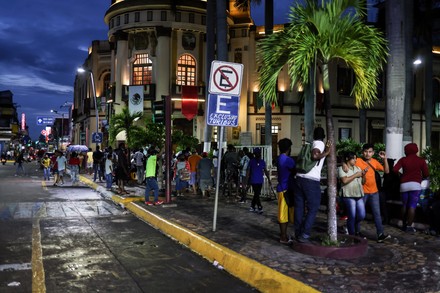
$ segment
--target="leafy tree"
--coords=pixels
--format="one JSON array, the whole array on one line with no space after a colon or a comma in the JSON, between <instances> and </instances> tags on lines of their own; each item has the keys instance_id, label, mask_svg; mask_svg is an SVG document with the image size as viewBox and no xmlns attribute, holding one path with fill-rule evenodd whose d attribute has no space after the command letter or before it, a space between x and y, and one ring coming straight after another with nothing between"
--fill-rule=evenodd
<instances>
[{"instance_id":1,"label":"leafy tree","mask_svg":"<svg viewBox=\"0 0 440 293\"><path fill-rule=\"evenodd\" d=\"M126 142L129 149L133 147L132 139L142 133L142 128L133 123L141 117L142 117L142 112L138 112L133 114L130 114L128 107L122 108L122 112L117 114L112 117L110 121L109 134L110 143L114 143L116 139L116 136L122 132L125 132L126 138Z\"/></svg>"},{"instance_id":2,"label":"leafy tree","mask_svg":"<svg viewBox=\"0 0 440 293\"><path fill-rule=\"evenodd\" d=\"M327 136L329 140L335 141L330 91L329 66L330 62L344 61L354 72L356 80L352 92L357 107L371 107L376 98L378 76L381 71L387 55L386 41L380 32L364 23L362 19L365 15L363 0L344 0L322 1L304 0L304 4L298 3L291 7L291 11L289 15L290 25L281 32L269 36L263 40L257 49L261 58L260 81L260 91L267 100L276 102L276 86L277 78L284 65L288 63L288 72L292 86L300 83L306 86L311 82L309 72L315 65L321 67L325 94L325 105ZM330 241L337 241L336 196L337 174L335 143L330 147L330 154L327 160L328 168L328 230Z\"/></svg>"}]
</instances>

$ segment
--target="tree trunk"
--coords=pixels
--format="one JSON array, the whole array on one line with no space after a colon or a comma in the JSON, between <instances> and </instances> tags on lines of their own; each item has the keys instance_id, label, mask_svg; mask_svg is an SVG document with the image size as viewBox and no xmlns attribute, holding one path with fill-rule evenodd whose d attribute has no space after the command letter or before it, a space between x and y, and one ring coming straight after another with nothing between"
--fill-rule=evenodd
<instances>
[{"instance_id":1,"label":"tree trunk","mask_svg":"<svg viewBox=\"0 0 440 293\"><path fill-rule=\"evenodd\" d=\"M270 146L272 146L272 106L270 102L265 102L265 145ZM274 10L274 5L273 0L266 0L265 3L265 35L267 36L273 33L273 26L274 16L273 18Z\"/></svg>"},{"instance_id":2,"label":"tree trunk","mask_svg":"<svg viewBox=\"0 0 440 293\"><path fill-rule=\"evenodd\" d=\"M412 103L414 92L413 90L414 86L414 73L412 63L413 65L413 45L412 41L413 31L413 25L414 5L413 0L405 0L405 12L404 33L406 37L405 48L406 69L405 76L406 80L405 85L406 87L404 99L404 105L403 138L403 147L407 144L412 142Z\"/></svg>"},{"instance_id":3,"label":"tree trunk","mask_svg":"<svg viewBox=\"0 0 440 293\"><path fill-rule=\"evenodd\" d=\"M309 83L304 89L304 122L305 140L309 142L313 142L313 135L315 118L316 104L316 57L315 59L315 63L311 66L309 74Z\"/></svg>"},{"instance_id":4,"label":"tree trunk","mask_svg":"<svg viewBox=\"0 0 440 293\"><path fill-rule=\"evenodd\" d=\"M393 159L398 159L402 157L402 153L404 110L406 65L405 61L405 49L406 37L404 33L404 26L405 6L404 1L398 0L387 0L386 5L387 33L389 42L390 54L388 58L387 69L387 83L386 124L386 147L387 157Z\"/></svg>"},{"instance_id":5,"label":"tree trunk","mask_svg":"<svg viewBox=\"0 0 440 293\"><path fill-rule=\"evenodd\" d=\"M327 139L333 142L330 148L330 152L326 160L327 162L327 185L328 207L328 236L330 237L330 241L335 242L337 241L337 226L336 207L337 181L337 171L336 148L334 128L333 121L329 81L329 73L328 64L323 64L323 81L325 93L325 105L326 117Z\"/></svg>"}]
</instances>

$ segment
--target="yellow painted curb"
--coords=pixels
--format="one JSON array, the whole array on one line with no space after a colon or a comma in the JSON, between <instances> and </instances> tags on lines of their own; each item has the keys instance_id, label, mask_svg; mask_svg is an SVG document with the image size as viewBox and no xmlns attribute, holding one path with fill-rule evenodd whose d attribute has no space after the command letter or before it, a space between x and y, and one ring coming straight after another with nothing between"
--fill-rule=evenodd
<instances>
[{"instance_id":1,"label":"yellow painted curb","mask_svg":"<svg viewBox=\"0 0 440 293\"><path fill-rule=\"evenodd\" d=\"M207 259L211 262L217 261L226 271L262 292L320 292L315 289L303 283L291 278L234 251L197 234L190 230L169 221L133 203L129 203L126 208L145 221L157 229L158 229Z\"/></svg>"}]
</instances>

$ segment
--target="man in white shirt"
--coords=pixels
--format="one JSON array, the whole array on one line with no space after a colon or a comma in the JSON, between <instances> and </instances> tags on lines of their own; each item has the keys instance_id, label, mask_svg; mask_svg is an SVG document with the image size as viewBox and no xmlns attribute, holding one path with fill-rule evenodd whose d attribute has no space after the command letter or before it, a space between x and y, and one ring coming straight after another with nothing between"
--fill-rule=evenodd
<instances>
[{"instance_id":1,"label":"man in white shirt","mask_svg":"<svg viewBox=\"0 0 440 293\"><path fill-rule=\"evenodd\" d=\"M321 189L320 187L321 171L325 158L329 153L332 142L328 140L325 145L323 141L325 137L324 130L322 127L318 127L314 130L312 152L312 159L318 163L307 173L297 173L294 186L294 218L295 236L299 242L306 243L310 241L310 235L313 224L321 202Z\"/></svg>"}]
</instances>

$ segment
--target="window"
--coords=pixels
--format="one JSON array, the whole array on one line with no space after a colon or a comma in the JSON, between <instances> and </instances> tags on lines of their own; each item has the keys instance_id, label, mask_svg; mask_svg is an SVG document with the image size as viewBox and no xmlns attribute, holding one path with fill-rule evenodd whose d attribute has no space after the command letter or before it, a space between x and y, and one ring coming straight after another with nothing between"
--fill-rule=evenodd
<instances>
[{"instance_id":1,"label":"window","mask_svg":"<svg viewBox=\"0 0 440 293\"><path fill-rule=\"evenodd\" d=\"M151 84L152 82L152 62L147 53L144 53L140 54L136 54L135 56L135 60L133 63L133 84L136 85L140 85Z\"/></svg>"},{"instance_id":2,"label":"window","mask_svg":"<svg viewBox=\"0 0 440 293\"><path fill-rule=\"evenodd\" d=\"M242 37L247 37L247 29L242 29L241 33L242 31Z\"/></svg>"},{"instance_id":3,"label":"window","mask_svg":"<svg viewBox=\"0 0 440 293\"><path fill-rule=\"evenodd\" d=\"M116 21L116 26L120 26L120 16L117 16Z\"/></svg>"},{"instance_id":4,"label":"window","mask_svg":"<svg viewBox=\"0 0 440 293\"><path fill-rule=\"evenodd\" d=\"M135 22L140 22L140 12L135 12Z\"/></svg>"},{"instance_id":5,"label":"window","mask_svg":"<svg viewBox=\"0 0 440 293\"><path fill-rule=\"evenodd\" d=\"M175 15L175 21L177 22L181 22L181 13L180 12L176 12Z\"/></svg>"},{"instance_id":6,"label":"window","mask_svg":"<svg viewBox=\"0 0 440 293\"><path fill-rule=\"evenodd\" d=\"M152 21L153 19L153 11L147 11L147 21Z\"/></svg>"},{"instance_id":7,"label":"window","mask_svg":"<svg viewBox=\"0 0 440 293\"><path fill-rule=\"evenodd\" d=\"M195 17L194 13L189 13L189 23L194 23L195 21Z\"/></svg>"},{"instance_id":8,"label":"window","mask_svg":"<svg viewBox=\"0 0 440 293\"><path fill-rule=\"evenodd\" d=\"M177 68L177 79L176 84L178 85L195 86L196 84L196 64L195 60L191 55L187 54L183 54L179 59L178 61Z\"/></svg>"},{"instance_id":9,"label":"window","mask_svg":"<svg viewBox=\"0 0 440 293\"><path fill-rule=\"evenodd\" d=\"M206 25L206 16L203 15L201 19L202 23L202 25Z\"/></svg>"},{"instance_id":10,"label":"window","mask_svg":"<svg viewBox=\"0 0 440 293\"><path fill-rule=\"evenodd\" d=\"M124 15L124 24L128 24L129 22L129 14L128 13Z\"/></svg>"},{"instance_id":11,"label":"window","mask_svg":"<svg viewBox=\"0 0 440 293\"><path fill-rule=\"evenodd\" d=\"M167 21L167 12L165 11L161 11L161 21Z\"/></svg>"}]
</instances>

